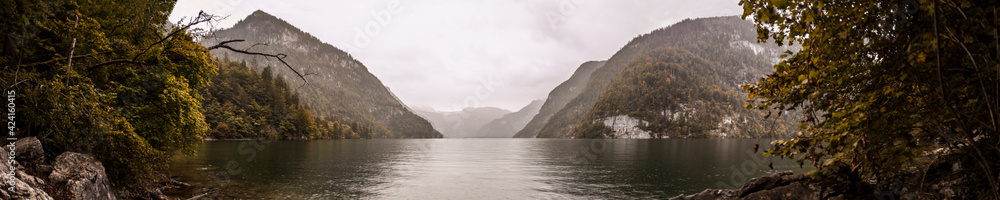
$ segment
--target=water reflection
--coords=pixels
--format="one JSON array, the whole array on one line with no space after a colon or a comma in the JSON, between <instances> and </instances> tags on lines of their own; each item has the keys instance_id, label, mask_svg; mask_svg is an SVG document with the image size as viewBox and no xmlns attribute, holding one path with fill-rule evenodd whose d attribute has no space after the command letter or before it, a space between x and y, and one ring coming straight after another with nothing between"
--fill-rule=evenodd
<instances>
[{"instance_id":1,"label":"water reflection","mask_svg":"<svg viewBox=\"0 0 1000 200\"><path fill-rule=\"evenodd\" d=\"M530 199L571 198L663 198L698 192L707 188L734 187L747 179L772 172L762 158L749 156L757 140L717 140L677 139L655 140L576 140L554 139L406 139L395 140L278 141L269 143L225 142L208 142L198 147L199 156L179 156L175 158L172 172L182 180L202 187L171 193L181 198L206 193L222 198L277 199L329 199L352 198L407 199ZM789 161L775 162L775 168L803 171Z\"/></svg>"}]
</instances>

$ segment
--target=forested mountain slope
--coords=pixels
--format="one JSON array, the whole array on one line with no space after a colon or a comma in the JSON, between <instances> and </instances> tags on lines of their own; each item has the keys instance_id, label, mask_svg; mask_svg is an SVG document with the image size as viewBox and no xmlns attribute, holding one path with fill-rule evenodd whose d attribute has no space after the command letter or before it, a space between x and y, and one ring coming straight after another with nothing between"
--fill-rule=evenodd
<instances>
[{"instance_id":1,"label":"forested mountain slope","mask_svg":"<svg viewBox=\"0 0 1000 200\"><path fill-rule=\"evenodd\" d=\"M582 64L574 73L571 77L552 90L536 115L519 131L513 136L516 138L531 138L535 137L553 115L564 107L572 99L579 95L590 79L592 73L597 69L605 65L606 61L589 61Z\"/></svg>"},{"instance_id":2,"label":"forested mountain slope","mask_svg":"<svg viewBox=\"0 0 1000 200\"><path fill-rule=\"evenodd\" d=\"M744 111L742 100L747 94L738 88L740 84L751 82L772 71L779 54L786 50L771 44L755 44L756 33L752 23L735 16L684 20L674 25L637 37L631 41L591 75L590 80L580 94L570 101L545 124L537 137L689 137L711 136L732 137L765 137L764 113ZM777 128L789 127L788 120L782 120Z\"/></svg>"},{"instance_id":3,"label":"forested mountain slope","mask_svg":"<svg viewBox=\"0 0 1000 200\"><path fill-rule=\"evenodd\" d=\"M266 68L260 73L248 68L245 63L229 62L219 62L218 75L211 78L212 83L207 87L201 89L201 94L203 98L201 110L210 129L206 137L216 139L238 139L243 138L266 139L329 139L362 138L371 137L371 132L366 128L353 124L343 124L334 118L314 117L310 110L299 104L299 95L292 90L282 77L274 77L272 68Z\"/></svg>"},{"instance_id":4,"label":"forested mountain slope","mask_svg":"<svg viewBox=\"0 0 1000 200\"><path fill-rule=\"evenodd\" d=\"M235 61L244 61L252 68L258 71L272 65L275 74L287 81L290 87L298 91L302 103L320 117L339 119L346 123L355 123L372 130L371 138L418 138L441 137L441 134L434 130L430 123L414 114L391 93L360 61L356 60L344 51L325 43L278 18L258 10L236 24L231 28L214 32L214 37L203 40L206 45L234 39L243 39L247 42L230 44L239 49L247 49L267 53L287 55L286 62L305 77L307 85L296 74L277 60L258 56L239 54L229 54L222 51L212 51L219 57L225 57Z\"/></svg>"}]
</instances>

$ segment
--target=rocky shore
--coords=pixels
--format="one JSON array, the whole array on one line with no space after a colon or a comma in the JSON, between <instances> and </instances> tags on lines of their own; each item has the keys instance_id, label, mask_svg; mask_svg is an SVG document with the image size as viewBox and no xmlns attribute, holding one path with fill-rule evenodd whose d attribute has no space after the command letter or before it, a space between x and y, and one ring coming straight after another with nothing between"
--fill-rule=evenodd
<instances>
[{"instance_id":1,"label":"rocky shore","mask_svg":"<svg viewBox=\"0 0 1000 200\"><path fill-rule=\"evenodd\" d=\"M26 137L13 142L15 149L12 154L8 145L4 145L0 151L0 155L7 157L13 156L16 162L7 162L8 158L2 159L6 162L0 162L0 172L4 175L0 183L0 199L18 200L23 199L39 200L64 199L117 199L106 174L103 165L91 155L72 152L66 152L59 155L51 165L44 164L44 152L41 142L33 137Z\"/></svg>"},{"instance_id":2,"label":"rocky shore","mask_svg":"<svg viewBox=\"0 0 1000 200\"><path fill-rule=\"evenodd\" d=\"M789 172L780 172L767 176L759 177L751 179L739 189L708 189L699 193L688 195L681 195L670 199L673 200L705 200L728 199L765 200L813 200L828 199L832 200L845 199L844 194L835 193L836 190L823 187L816 183L810 182L807 177L801 174L796 174Z\"/></svg>"}]
</instances>

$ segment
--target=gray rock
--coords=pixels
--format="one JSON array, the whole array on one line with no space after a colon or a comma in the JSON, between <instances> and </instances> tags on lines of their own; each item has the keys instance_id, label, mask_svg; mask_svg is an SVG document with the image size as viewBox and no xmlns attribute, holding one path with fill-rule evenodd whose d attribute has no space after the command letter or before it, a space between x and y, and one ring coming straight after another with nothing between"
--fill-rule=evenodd
<instances>
[{"instance_id":1,"label":"gray rock","mask_svg":"<svg viewBox=\"0 0 1000 200\"><path fill-rule=\"evenodd\" d=\"M788 184L756 191L747 194L740 198L748 200L818 200L822 199L819 192L819 189L813 185L808 185L801 182L793 182Z\"/></svg>"},{"instance_id":2,"label":"gray rock","mask_svg":"<svg viewBox=\"0 0 1000 200\"><path fill-rule=\"evenodd\" d=\"M796 200L805 199L809 200L816 199L843 199L843 196L824 197L823 188L814 183L809 183L804 175L787 172L781 172L766 176L754 178L745 183L739 190L719 189L708 189L702 192L690 195L682 195L672 198L674 200L703 200L726 199L763 200Z\"/></svg>"},{"instance_id":3,"label":"gray rock","mask_svg":"<svg viewBox=\"0 0 1000 200\"><path fill-rule=\"evenodd\" d=\"M805 179L805 176L800 174L796 175L791 172L780 172L767 176L759 177L751 179L746 183L737 191L736 195L739 197L744 197L752 193L781 186L789 185L789 184Z\"/></svg>"},{"instance_id":4,"label":"gray rock","mask_svg":"<svg viewBox=\"0 0 1000 200\"><path fill-rule=\"evenodd\" d=\"M17 163L13 163L16 170L13 184L11 184L8 174L10 174L10 164L8 164L8 157L9 153L8 148L5 144L0 150L0 177L0 199L21 200L19 199L32 200L50 200L54 199L41 189L41 185L45 184L42 179L28 175L23 172L24 167ZM20 152L20 148L18 150L14 152Z\"/></svg>"},{"instance_id":5,"label":"gray rock","mask_svg":"<svg viewBox=\"0 0 1000 200\"><path fill-rule=\"evenodd\" d=\"M690 195L684 196L686 195L681 195L670 199L672 200L706 200L729 199L735 199L735 190L727 189L707 189L702 192Z\"/></svg>"},{"instance_id":6,"label":"gray rock","mask_svg":"<svg viewBox=\"0 0 1000 200\"><path fill-rule=\"evenodd\" d=\"M18 178L19 179L27 184L31 187L36 188L41 188L45 185L45 181L44 179L29 175L22 170L17 170L16 174Z\"/></svg>"},{"instance_id":7,"label":"gray rock","mask_svg":"<svg viewBox=\"0 0 1000 200\"><path fill-rule=\"evenodd\" d=\"M41 163L44 159L44 151L41 142L37 138L33 137L26 137L20 139L15 142L16 148L16 161L24 163Z\"/></svg>"},{"instance_id":8,"label":"gray rock","mask_svg":"<svg viewBox=\"0 0 1000 200\"><path fill-rule=\"evenodd\" d=\"M50 182L59 185L65 185L66 189L74 199L83 199L87 200L96 199L116 199L105 172L104 168L100 162L90 155L72 152L66 152L57 157L53 167L53 170L49 177Z\"/></svg>"}]
</instances>

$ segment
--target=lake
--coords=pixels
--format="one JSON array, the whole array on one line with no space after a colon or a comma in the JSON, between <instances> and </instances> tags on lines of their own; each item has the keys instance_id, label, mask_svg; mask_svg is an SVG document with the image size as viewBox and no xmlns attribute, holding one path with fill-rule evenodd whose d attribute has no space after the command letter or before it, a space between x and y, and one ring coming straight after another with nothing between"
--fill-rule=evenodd
<instances>
[{"instance_id":1,"label":"lake","mask_svg":"<svg viewBox=\"0 0 1000 200\"><path fill-rule=\"evenodd\" d=\"M773 170L766 167L771 159L752 152L755 144L760 144L762 150L770 146L768 140L745 139L504 139L384 139L378 140L262 141L219 141L205 142L196 148L197 156L173 156L170 172L181 181L197 186L183 190L167 191L168 195L185 198L201 194L221 198L280 199L334 199L351 198L374 199L579 199L666 198L699 192L709 188L737 188L750 178L788 170L803 172L812 168L802 168L794 161L773 158Z\"/></svg>"}]
</instances>

